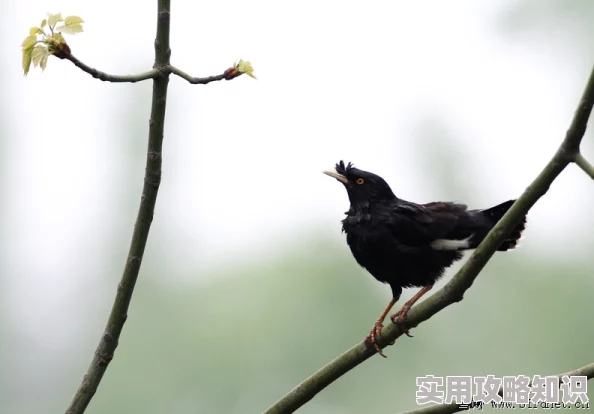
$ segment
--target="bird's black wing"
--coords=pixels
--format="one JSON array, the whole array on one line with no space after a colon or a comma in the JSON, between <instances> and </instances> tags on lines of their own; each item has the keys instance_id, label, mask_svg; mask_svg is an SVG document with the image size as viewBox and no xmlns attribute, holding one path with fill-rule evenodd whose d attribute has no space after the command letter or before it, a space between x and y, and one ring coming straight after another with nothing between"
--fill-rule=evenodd
<instances>
[{"instance_id":1,"label":"bird's black wing","mask_svg":"<svg viewBox=\"0 0 594 414\"><path fill-rule=\"evenodd\" d=\"M436 240L443 239L461 240L472 235L465 228L465 223L467 216L467 205L445 202L437 202L425 204L418 204L400 200L391 206L388 221L391 233L402 246L419 247L427 246Z\"/></svg>"}]
</instances>

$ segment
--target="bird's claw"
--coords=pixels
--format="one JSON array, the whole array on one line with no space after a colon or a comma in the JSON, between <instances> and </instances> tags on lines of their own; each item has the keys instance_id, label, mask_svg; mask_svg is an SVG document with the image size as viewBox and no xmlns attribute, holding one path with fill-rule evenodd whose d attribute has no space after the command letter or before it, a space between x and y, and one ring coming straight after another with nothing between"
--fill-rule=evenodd
<instances>
[{"instance_id":1,"label":"bird's claw","mask_svg":"<svg viewBox=\"0 0 594 414\"><path fill-rule=\"evenodd\" d=\"M368 336L365 339L365 343L368 345L373 345L377 353L383 357L388 358L383 353L381 348L377 342L377 341L381 335L381 331L383 327L383 323L380 321L376 321Z\"/></svg>"},{"instance_id":2,"label":"bird's claw","mask_svg":"<svg viewBox=\"0 0 594 414\"><path fill-rule=\"evenodd\" d=\"M408 328L405 324L404 322L408 312L408 310L403 308L396 313L390 317L391 321L395 324L398 325L403 334L407 336L412 338L413 336L409 333L409 329Z\"/></svg>"}]
</instances>

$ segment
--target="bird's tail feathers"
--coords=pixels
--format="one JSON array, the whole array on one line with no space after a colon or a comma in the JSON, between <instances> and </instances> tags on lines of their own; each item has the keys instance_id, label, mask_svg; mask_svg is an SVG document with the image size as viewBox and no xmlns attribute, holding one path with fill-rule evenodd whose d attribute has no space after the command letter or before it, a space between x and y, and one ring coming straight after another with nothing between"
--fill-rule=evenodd
<instances>
[{"instance_id":1,"label":"bird's tail feathers","mask_svg":"<svg viewBox=\"0 0 594 414\"><path fill-rule=\"evenodd\" d=\"M526 217L523 217L522 221L519 223L506 240L504 240L497 250L500 251L505 251L514 249L518 247L524 231L526 227ZM481 214L487 218L491 222L493 227L498 222L513 204L516 200L510 200L495 206L481 211Z\"/></svg>"}]
</instances>

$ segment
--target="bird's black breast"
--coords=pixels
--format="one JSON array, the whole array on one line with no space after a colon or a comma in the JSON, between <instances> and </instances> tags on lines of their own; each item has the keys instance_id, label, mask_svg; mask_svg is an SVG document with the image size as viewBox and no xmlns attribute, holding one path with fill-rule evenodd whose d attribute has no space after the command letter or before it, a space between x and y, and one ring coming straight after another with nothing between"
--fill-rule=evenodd
<instances>
[{"instance_id":1,"label":"bird's black breast","mask_svg":"<svg viewBox=\"0 0 594 414\"><path fill-rule=\"evenodd\" d=\"M430 218L424 218L418 215L418 224L401 216L392 209L383 208L369 211L349 211L343 222L343 230L346 234L347 242L356 261L365 268L379 281L390 284L394 292L406 287L419 287L434 283L442 275L444 270L463 255L457 251L441 251L432 249L423 231Z\"/></svg>"}]
</instances>

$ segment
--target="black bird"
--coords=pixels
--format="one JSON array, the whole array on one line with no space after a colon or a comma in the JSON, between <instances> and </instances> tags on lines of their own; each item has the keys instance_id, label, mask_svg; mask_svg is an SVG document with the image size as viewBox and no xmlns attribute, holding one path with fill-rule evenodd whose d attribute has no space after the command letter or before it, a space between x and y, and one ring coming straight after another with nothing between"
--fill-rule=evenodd
<instances>
[{"instance_id":1,"label":"black bird","mask_svg":"<svg viewBox=\"0 0 594 414\"><path fill-rule=\"evenodd\" d=\"M384 356L376 341L383 327L383 322L390 310L399 299L403 288L418 287L423 288L390 317L392 322L400 325L409 337L408 330L403 324L409 310L434 284L443 275L444 270L463 256L463 251L476 248L492 228L516 200L510 200L491 208L483 210L468 210L466 205L449 202L434 202L426 204L418 204L397 198L385 180L375 174L355 168L351 163L340 161L334 169L323 172L344 184L350 201L350 207L342 224L342 231L346 233L346 240L356 261L365 268L379 281L390 285L393 297L374 325L366 340L367 344L372 344L380 354ZM525 227L526 216L522 221L499 247L497 251L505 251L515 248Z\"/></svg>"}]
</instances>

